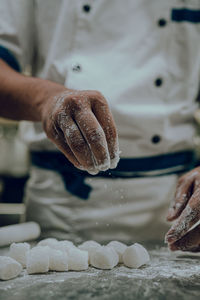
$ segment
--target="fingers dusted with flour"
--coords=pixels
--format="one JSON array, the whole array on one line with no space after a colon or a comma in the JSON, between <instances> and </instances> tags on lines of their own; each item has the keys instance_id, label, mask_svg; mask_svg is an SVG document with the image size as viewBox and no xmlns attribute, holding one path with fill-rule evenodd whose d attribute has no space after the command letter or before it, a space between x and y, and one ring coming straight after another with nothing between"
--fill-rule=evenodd
<instances>
[{"instance_id":1,"label":"fingers dusted with flour","mask_svg":"<svg viewBox=\"0 0 200 300\"><path fill-rule=\"evenodd\" d=\"M115 123L109 108L105 99L100 93L99 95L99 101L92 95L93 96L92 101L92 109L105 134L106 140L108 145L108 149L110 157L110 168L115 168L117 165L119 161L119 150L118 137L116 128Z\"/></svg>"},{"instance_id":2,"label":"fingers dusted with flour","mask_svg":"<svg viewBox=\"0 0 200 300\"><path fill-rule=\"evenodd\" d=\"M168 215L168 220L176 220L166 235L166 240L168 243L171 250L185 249L184 251L198 248L197 242L198 238L198 234L200 235L199 229L200 231L199 225L197 228L193 229L200 220L200 168L197 168L183 176L179 181L175 200L174 211Z\"/></svg>"},{"instance_id":3,"label":"fingers dusted with flour","mask_svg":"<svg viewBox=\"0 0 200 300\"><path fill-rule=\"evenodd\" d=\"M96 174L100 171L104 171L112 167L116 167L119 160L119 153L116 127L113 120L110 110L106 101L100 93L96 91L81 91L67 90L57 94L49 101L43 111L43 123L44 129L47 135L76 167L80 169L85 170L92 174Z\"/></svg>"},{"instance_id":4,"label":"fingers dusted with flour","mask_svg":"<svg viewBox=\"0 0 200 300\"><path fill-rule=\"evenodd\" d=\"M167 234L166 239L168 243L172 243L178 240L184 236L191 228L194 225L199 221L200 217L200 199L198 199L198 203L197 205L197 201L193 200L197 197L200 197L200 192L196 193L195 193L184 210L180 216L170 229Z\"/></svg>"},{"instance_id":5,"label":"fingers dusted with flour","mask_svg":"<svg viewBox=\"0 0 200 300\"><path fill-rule=\"evenodd\" d=\"M170 250L175 251L179 250L184 251L196 252L200 252L200 224L193 229L187 233L187 234L177 241L169 245Z\"/></svg>"},{"instance_id":6,"label":"fingers dusted with flour","mask_svg":"<svg viewBox=\"0 0 200 300\"><path fill-rule=\"evenodd\" d=\"M179 217L182 211L183 211L187 204L192 194L193 188L194 187L195 173L196 175L199 173L195 172L196 173L192 172L193 173L187 173L186 175L182 176L179 178L177 186L174 200L168 212L167 219L168 221L172 221Z\"/></svg>"},{"instance_id":7,"label":"fingers dusted with flour","mask_svg":"<svg viewBox=\"0 0 200 300\"><path fill-rule=\"evenodd\" d=\"M70 148L71 151L74 155L76 159L82 167L86 169L91 170L93 169L93 165L92 154L88 145L78 126L70 116L69 118L66 114L60 123L58 121L58 126L60 125L62 132L63 132L64 140Z\"/></svg>"},{"instance_id":8,"label":"fingers dusted with flour","mask_svg":"<svg viewBox=\"0 0 200 300\"><path fill-rule=\"evenodd\" d=\"M91 157L93 158L94 168L95 170L95 165L98 170L103 171L107 170L110 166L110 158L108 150L108 147L104 131L96 119L94 115L91 111L87 111L87 116L81 113L77 113L75 118L78 125L86 141L91 153L92 153Z\"/></svg>"},{"instance_id":9,"label":"fingers dusted with flour","mask_svg":"<svg viewBox=\"0 0 200 300\"><path fill-rule=\"evenodd\" d=\"M67 158L74 166L80 169L82 168L81 164L79 162L76 158L72 151L68 145L66 141L65 136L63 132L59 127L55 125L54 121L50 118L43 123L43 126L48 138L54 143L57 147Z\"/></svg>"}]
</instances>

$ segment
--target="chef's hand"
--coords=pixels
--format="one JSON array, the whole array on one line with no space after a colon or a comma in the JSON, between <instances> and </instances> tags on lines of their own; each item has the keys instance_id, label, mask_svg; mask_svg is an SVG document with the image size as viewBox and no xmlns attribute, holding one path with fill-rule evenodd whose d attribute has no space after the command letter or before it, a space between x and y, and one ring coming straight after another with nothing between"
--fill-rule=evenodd
<instances>
[{"instance_id":1,"label":"chef's hand","mask_svg":"<svg viewBox=\"0 0 200 300\"><path fill-rule=\"evenodd\" d=\"M115 168L119 160L118 140L116 127L111 113L106 100L101 93L94 91L84 91L70 90L60 84L47 80L32 77L28 77L16 72L2 60L0 58L0 116L6 118L17 120L25 120L37 122L42 122L45 131L50 140L52 140L74 166L80 169L85 170L93 174L106 170L110 168Z\"/></svg>"},{"instance_id":2,"label":"chef's hand","mask_svg":"<svg viewBox=\"0 0 200 300\"><path fill-rule=\"evenodd\" d=\"M192 226L197 223L200 219L200 167L198 167L181 177L178 182L175 198L173 205L169 210L167 218L168 221L176 220L166 235L166 240L168 243L170 249L174 251L177 250L187 251L191 251L195 252L200 251L200 225L191 230Z\"/></svg>"},{"instance_id":3,"label":"chef's hand","mask_svg":"<svg viewBox=\"0 0 200 300\"><path fill-rule=\"evenodd\" d=\"M67 89L52 95L54 96L47 101L43 102L42 111L42 120L43 126L48 138L59 148L74 166L82 170L85 170L92 174L96 174L100 171L104 171L110 168L115 168L119 160L118 140L116 127L111 113L106 100L101 93L94 91L87 91L67 90Z\"/></svg>"}]
</instances>

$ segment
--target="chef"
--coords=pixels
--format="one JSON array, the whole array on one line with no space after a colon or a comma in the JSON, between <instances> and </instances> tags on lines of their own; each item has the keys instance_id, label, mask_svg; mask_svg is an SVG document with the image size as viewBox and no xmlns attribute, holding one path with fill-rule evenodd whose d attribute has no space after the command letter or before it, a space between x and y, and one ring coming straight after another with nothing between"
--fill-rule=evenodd
<instances>
[{"instance_id":1,"label":"chef","mask_svg":"<svg viewBox=\"0 0 200 300\"><path fill-rule=\"evenodd\" d=\"M44 236L52 236L77 241L92 239L102 242L115 239L127 242L163 239L169 226L166 220L167 209L172 201L168 214L168 221L176 220L166 237L171 249L198 251L200 242L199 226L187 233L190 228L200 219L200 168L192 169L195 164L193 137L195 132L193 121L193 114L197 107L200 73L200 0L152 0L110 0L64 0L0 0L0 113L2 117L26 121L21 124L21 136L29 146L31 155L30 179L27 184L25 193L26 211L26 220L34 220L41 225ZM27 69L32 76L25 76Z\"/></svg>"}]
</instances>

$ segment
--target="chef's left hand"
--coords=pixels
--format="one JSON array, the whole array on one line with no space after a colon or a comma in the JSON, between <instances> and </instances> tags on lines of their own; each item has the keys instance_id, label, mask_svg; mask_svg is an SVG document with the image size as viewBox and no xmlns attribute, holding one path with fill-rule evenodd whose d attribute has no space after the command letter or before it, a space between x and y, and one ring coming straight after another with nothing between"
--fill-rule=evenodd
<instances>
[{"instance_id":1,"label":"chef's left hand","mask_svg":"<svg viewBox=\"0 0 200 300\"><path fill-rule=\"evenodd\" d=\"M196 224L200 219L200 167L198 167L193 170L187 173L180 178L178 182L174 201L173 206L169 209L168 213L167 220L170 221L176 220L166 235L166 240L168 243L170 249L174 251L177 250L197 252L200 251L200 225L189 231L195 223Z\"/></svg>"}]
</instances>

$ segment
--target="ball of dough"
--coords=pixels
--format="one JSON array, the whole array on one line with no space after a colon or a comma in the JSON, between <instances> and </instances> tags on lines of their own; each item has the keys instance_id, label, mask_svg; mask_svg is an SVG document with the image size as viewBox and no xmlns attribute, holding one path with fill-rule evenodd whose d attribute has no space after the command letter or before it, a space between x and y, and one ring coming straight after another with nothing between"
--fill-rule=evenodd
<instances>
[{"instance_id":1,"label":"ball of dough","mask_svg":"<svg viewBox=\"0 0 200 300\"><path fill-rule=\"evenodd\" d=\"M27 252L27 273L30 274L40 273L44 273L48 272L49 268L49 247L47 246L36 246Z\"/></svg>"},{"instance_id":2,"label":"ball of dough","mask_svg":"<svg viewBox=\"0 0 200 300\"><path fill-rule=\"evenodd\" d=\"M36 245L39 246L47 246L51 247L56 244L58 243L57 239L53 238L49 238L42 240Z\"/></svg>"},{"instance_id":3,"label":"ball of dough","mask_svg":"<svg viewBox=\"0 0 200 300\"><path fill-rule=\"evenodd\" d=\"M91 265L99 269L111 269L117 265L119 261L119 259L118 255L115 250L111 247L105 246L101 246L100 248L96 249L97 250L93 252L91 256Z\"/></svg>"},{"instance_id":4,"label":"ball of dough","mask_svg":"<svg viewBox=\"0 0 200 300\"><path fill-rule=\"evenodd\" d=\"M24 242L25 243L13 243L11 244L9 252L9 256L16 260L18 262L23 266L21 267L26 267L26 259L27 253L30 249L30 245L29 244Z\"/></svg>"},{"instance_id":5,"label":"ball of dough","mask_svg":"<svg viewBox=\"0 0 200 300\"><path fill-rule=\"evenodd\" d=\"M70 249L75 247L73 243L70 241L65 240L63 241L59 241L51 246L53 249L60 250L68 253Z\"/></svg>"},{"instance_id":6,"label":"ball of dough","mask_svg":"<svg viewBox=\"0 0 200 300\"><path fill-rule=\"evenodd\" d=\"M134 245L127 247L123 255L123 261L126 266L132 268L138 268L147 263L150 259L149 255L147 251L142 245L135 243Z\"/></svg>"},{"instance_id":7,"label":"ball of dough","mask_svg":"<svg viewBox=\"0 0 200 300\"><path fill-rule=\"evenodd\" d=\"M68 256L69 261L68 262L69 270L79 271L88 269L88 252L86 251L81 250L75 247L69 249Z\"/></svg>"},{"instance_id":8,"label":"ball of dough","mask_svg":"<svg viewBox=\"0 0 200 300\"><path fill-rule=\"evenodd\" d=\"M67 253L63 251L50 248L49 249L49 270L56 271L67 271L68 269L68 257Z\"/></svg>"},{"instance_id":9,"label":"ball of dough","mask_svg":"<svg viewBox=\"0 0 200 300\"><path fill-rule=\"evenodd\" d=\"M0 279L3 280L8 280L16 277L21 273L22 269L22 268L21 264L17 262L17 261L10 257L4 256L0 256Z\"/></svg>"},{"instance_id":10,"label":"ball of dough","mask_svg":"<svg viewBox=\"0 0 200 300\"><path fill-rule=\"evenodd\" d=\"M118 241L112 241L106 245L109 247L112 247L117 253L119 257L119 263L122 263L123 261L122 256L127 247L126 245Z\"/></svg>"},{"instance_id":11,"label":"ball of dough","mask_svg":"<svg viewBox=\"0 0 200 300\"><path fill-rule=\"evenodd\" d=\"M97 251L95 250L101 247L101 245L100 244L94 241L90 240L91 241L87 241L78 246L79 249L82 250L86 251L88 252L89 260L89 265L90 263L91 256L94 251Z\"/></svg>"},{"instance_id":12,"label":"ball of dough","mask_svg":"<svg viewBox=\"0 0 200 300\"><path fill-rule=\"evenodd\" d=\"M79 245L79 248L84 249L86 249L92 247L100 247L101 246L98 242L91 240L87 241L86 241Z\"/></svg>"}]
</instances>

